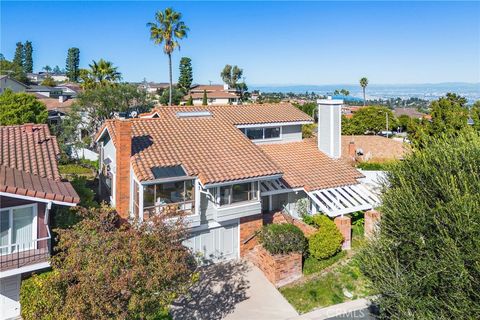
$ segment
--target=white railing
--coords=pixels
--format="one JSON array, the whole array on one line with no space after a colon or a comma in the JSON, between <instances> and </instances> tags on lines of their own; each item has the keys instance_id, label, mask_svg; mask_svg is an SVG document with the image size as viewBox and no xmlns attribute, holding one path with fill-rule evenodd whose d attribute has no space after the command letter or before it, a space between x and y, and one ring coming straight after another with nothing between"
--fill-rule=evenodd
<instances>
[{"instance_id":1,"label":"white railing","mask_svg":"<svg viewBox=\"0 0 480 320\"><path fill-rule=\"evenodd\" d=\"M144 219L148 219L156 215L162 215L171 216L180 215L184 213L189 214L194 213L194 209L195 201L193 200L184 201L175 203L162 204L148 207L144 207Z\"/></svg>"},{"instance_id":2,"label":"white railing","mask_svg":"<svg viewBox=\"0 0 480 320\"><path fill-rule=\"evenodd\" d=\"M50 257L51 243L51 234L48 226L45 226L47 233L46 237L35 239L27 242L11 244L2 246L0 246L0 271L17 268L24 266L46 261Z\"/></svg>"}]
</instances>

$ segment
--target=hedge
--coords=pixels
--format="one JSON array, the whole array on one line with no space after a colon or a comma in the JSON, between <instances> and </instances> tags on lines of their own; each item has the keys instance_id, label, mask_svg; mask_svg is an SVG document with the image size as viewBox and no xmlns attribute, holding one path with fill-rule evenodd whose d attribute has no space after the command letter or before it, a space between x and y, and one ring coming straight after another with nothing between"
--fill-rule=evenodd
<instances>
[{"instance_id":1,"label":"hedge","mask_svg":"<svg viewBox=\"0 0 480 320\"><path fill-rule=\"evenodd\" d=\"M283 224L270 224L263 227L259 235L259 240L263 247L272 254L285 254L293 252L304 252L307 244L306 239L302 231L296 226L292 224L285 223Z\"/></svg>"},{"instance_id":2,"label":"hedge","mask_svg":"<svg viewBox=\"0 0 480 320\"><path fill-rule=\"evenodd\" d=\"M313 221L315 226L318 227L318 231L309 237L308 242L308 246L309 252L311 256L317 259L327 259L331 257L340 251L343 237L336 226L335 223L326 216L324 215L318 214L313 216Z\"/></svg>"}]
</instances>

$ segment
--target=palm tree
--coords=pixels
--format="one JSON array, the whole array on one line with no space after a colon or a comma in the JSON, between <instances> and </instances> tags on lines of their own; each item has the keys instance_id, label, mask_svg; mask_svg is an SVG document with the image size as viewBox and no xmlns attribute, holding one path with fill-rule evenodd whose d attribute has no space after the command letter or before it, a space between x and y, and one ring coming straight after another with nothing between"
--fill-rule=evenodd
<instances>
[{"instance_id":1,"label":"palm tree","mask_svg":"<svg viewBox=\"0 0 480 320\"><path fill-rule=\"evenodd\" d=\"M368 79L366 77L362 77L359 82L361 87L362 87L363 93L364 107L366 104L366 98L365 91L368 84Z\"/></svg>"},{"instance_id":2,"label":"palm tree","mask_svg":"<svg viewBox=\"0 0 480 320\"><path fill-rule=\"evenodd\" d=\"M104 60L103 58L98 61L92 61L92 64L89 64L90 69L90 73L93 77L95 81L97 81L102 85L115 82L121 80L121 73L117 71L117 67L114 67L112 62Z\"/></svg>"},{"instance_id":3,"label":"palm tree","mask_svg":"<svg viewBox=\"0 0 480 320\"><path fill-rule=\"evenodd\" d=\"M173 10L172 8L166 8L165 11L157 11L155 15L155 22L150 22L146 25L150 28L150 39L157 45L163 44L163 52L168 55L169 61L169 107L172 103L172 63L171 56L173 52L177 47L180 48L178 40L182 39L187 36L189 29L181 19L182 18L182 14Z\"/></svg>"}]
</instances>

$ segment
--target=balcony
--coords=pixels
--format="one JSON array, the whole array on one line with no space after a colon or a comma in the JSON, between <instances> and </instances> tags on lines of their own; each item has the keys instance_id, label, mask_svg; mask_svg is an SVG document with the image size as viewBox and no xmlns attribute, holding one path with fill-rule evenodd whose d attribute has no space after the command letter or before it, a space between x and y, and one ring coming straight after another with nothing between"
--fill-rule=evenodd
<instances>
[{"instance_id":1,"label":"balcony","mask_svg":"<svg viewBox=\"0 0 480 320\"><path fill-rule=\"evenodd\" d=\"M48 262L48 260L51 254L51 236L49 228L47 225L43 225L45 229L47 236L42 238L35 239L27 242L11 244L2 246L0 246L0 272L3 272L40 263Z\"/></svg>"},{"instance_id":2,"label":"balcony","mask_svg":"<svg viewBox=\"0 0 480 320\"><path fill-rule=\"evenodd\" d=\"M144 208L144 219L147 220L151 219L154 215L163 215L167 217L186 216L194 214L195 212L194 208L195 202L194 200L185 201L173 203L163 204L147 207Z\"/></svg>"}]
</instances>

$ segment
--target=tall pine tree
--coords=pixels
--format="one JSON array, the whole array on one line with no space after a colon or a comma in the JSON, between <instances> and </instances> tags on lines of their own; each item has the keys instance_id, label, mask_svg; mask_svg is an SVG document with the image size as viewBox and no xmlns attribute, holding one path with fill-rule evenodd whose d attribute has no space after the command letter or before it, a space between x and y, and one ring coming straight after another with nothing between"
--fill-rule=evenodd
<instances>
[{"instance_id":1,"label":"tall pine tree","mask_svg":"<svg viewBox=\"0 0 480 320\"><path fill-rule=\"evenodd\" d=\"M25 73L32 73L33 71L33 59L32 55L33 51L32 42L28 41L26 41L24 45L24 60L23 69Z\"/></svg>"},{"instance_id":2,"label":"tall pine tree","mask_svg":"<svg viewBox=\"0 0 480 320\"><path fill-rule=\"evenodd\" d=\"M16 65L23 68L24 62L24 48L22 42L17 42L16 44L16 48L13 61L12 62Z\"/></svg>"},{"instance_id":3,"label":"tall pine tree","mask_svg":"<svg viewBox=\"0 0 480 320\"><path fill-rule=\"evenodd\" d=\"M72 47L74 48L69 48L68 51L66 62L66 74L70 80L70 81L77 82L79 77L79 68L80 54L80 50L77 48Z\"/></svg>"},{"instance_id":4,"label":"tall pine tree","mask_svg":"<svg viewBox=\"0 0 480 320\"><path fill-rule=\"evenodd\" d=\"M190 89L193 79L193 72L191 63L191 59L187 57L182 57L180 61L180 73L178 81L178 85L179 89L183 91L184 94L187 94Z\"/></svg>"}]
</instances>

